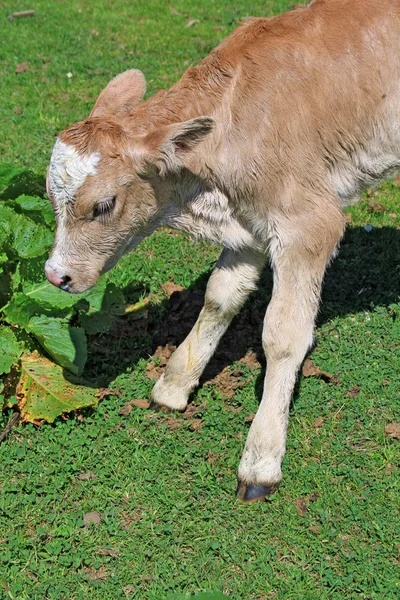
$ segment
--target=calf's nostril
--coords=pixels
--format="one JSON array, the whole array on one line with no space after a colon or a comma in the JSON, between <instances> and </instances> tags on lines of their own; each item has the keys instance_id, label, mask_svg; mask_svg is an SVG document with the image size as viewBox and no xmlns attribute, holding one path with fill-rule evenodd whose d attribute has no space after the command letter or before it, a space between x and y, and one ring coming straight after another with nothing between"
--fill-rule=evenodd
<instances>
[{"instance_id":1,"label":"calf's nostril","mask_svg":"<svg viewBox=\"0 0 400 600\"><path fill-rule=\"evenodd\" d=\"M62 284L62 280L51 268L46 266L45 271L45 273L46 277L51 284L57 287L58 287Z\"/></svg>"},{"instance_id":2,"label":"calf's nostril","mask_svg":"<svg viewBox=\"0 0 400 600\"><path fill-rule=\"evenodd\" d=\"M71 278L70 277L66 275L61 280L61 282L59 286L63 291L69 291L70 287L69 283L71 282Z\"/></svg>"}]
</instances>

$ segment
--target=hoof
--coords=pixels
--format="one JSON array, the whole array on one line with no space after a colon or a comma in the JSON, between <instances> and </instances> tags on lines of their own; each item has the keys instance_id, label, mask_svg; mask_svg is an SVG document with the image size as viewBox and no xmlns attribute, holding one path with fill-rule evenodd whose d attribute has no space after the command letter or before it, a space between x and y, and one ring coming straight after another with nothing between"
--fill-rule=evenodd
<instances>
[{"instance_id":1,"label":"hoof","mask_svg":"<svg viewBox=\"0 0 400 600\"><path fill-rule=\"evenodd\" d=\"M248 484L239 481L236 492L236 497L245 503L248 503L260 501L264 501L266 497L272 494L276 489L277 485L272 485L268 486L256 484Z\"/></svg>"},{"instance_id":2,"label":"hoof","mask_svg":"<svg viewBox=\"0 0 400 600\"><path fill-rule=\"evenodd\" d=\"M154 401L152 400L149 405L148 409L151 410L155 412L161 412L159 413L169 414L173 412L172 409L171 409L166 406L158 404Z\"/></svg>"}]
</instances>

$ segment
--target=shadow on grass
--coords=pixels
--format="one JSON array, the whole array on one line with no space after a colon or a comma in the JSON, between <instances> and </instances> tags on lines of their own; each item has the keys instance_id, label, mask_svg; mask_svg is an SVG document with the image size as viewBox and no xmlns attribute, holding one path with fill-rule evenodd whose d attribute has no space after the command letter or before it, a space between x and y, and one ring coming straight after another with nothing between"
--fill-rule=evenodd
<instances>
[{"instance_id":1,"label":"shadow on grass","mask_svg":"<svg viewBox=\"0 0 400 600\"><path fill-rule=\"evenodd\" d=\"M338 316L370 310L376 306L388 306L398 300L400 273L399 259L400 253L400 230L386 227L374 229L369 233L360 227L349 228L346 232L339 253L327 271L323 291L320 311L317 322L317 327ZM134 366L140 358L149 358L159 346L170 345L172 349L182 342L193 326L203 305L204 295L209 273L202 273L190 289L175 293L150 313L149 318L135 321L128 319L120 320L109 334L92 336L89 341L89 357L85 371L87 377L95 376L95 386L108 387L114 379L130 366ZM272 270L267 266L261 277L258 289L249 299L226 333L201 380L203 382L214 377L225 367L242 358L250 348L254 350L261 365L265 363L261 341L263 319L272 291ZM138 300L144 289L131 285L125 290L131 302ZM263 379L263 372L255 383L257 397L261 398Z\"/></svg>"}]
</instances>

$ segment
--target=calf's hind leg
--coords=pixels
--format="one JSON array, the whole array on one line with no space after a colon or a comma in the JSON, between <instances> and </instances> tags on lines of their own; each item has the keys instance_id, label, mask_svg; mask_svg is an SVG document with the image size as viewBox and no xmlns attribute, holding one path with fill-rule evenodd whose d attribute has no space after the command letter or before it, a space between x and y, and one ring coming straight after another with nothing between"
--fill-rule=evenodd
<instances>
[{"instance_id":1,"label":"calf's hind leg","mask_svg":"<svg viewBox=\"0 0 400 600\"><path fill-rule=\"evenodd\" d=\"M281 464L285 451L289 406L298 370L312 342L315 317L318 309L321 286L326 265L343 233L343 220L340 210L334 205L323 207L323 215L310 214L310 218L286 222L284 228L276 227L277 234L276 243L272 240L271 258L274 274L274 285L272 297L266 313L263 332L263 345L267 361L267 366L262 399L257 413L251 425L238 472L237 497L246 502L262 500L276 488L281 479Z\"/></svg>"},{"instance_id":2,"label":"calf's hind leg","mask_svg":"<svg viewBox=\"0 0 400 600\"><path fill-rule=\"evenodd\" d=\"M153 388L151 399L153 403L167 407L172 410L183 410L187 407L188 398L191 392L198 384L200 376L216 348L220 339L228 327L232 319L239 310L250 292L255 289L259 276L266 259L266 255L250 250L235 252L228 249L224 249L210 278L207 287L204 306L195 325L183 343L179 346L170 359L164 373Z\"/></svg>"}]
</instances>

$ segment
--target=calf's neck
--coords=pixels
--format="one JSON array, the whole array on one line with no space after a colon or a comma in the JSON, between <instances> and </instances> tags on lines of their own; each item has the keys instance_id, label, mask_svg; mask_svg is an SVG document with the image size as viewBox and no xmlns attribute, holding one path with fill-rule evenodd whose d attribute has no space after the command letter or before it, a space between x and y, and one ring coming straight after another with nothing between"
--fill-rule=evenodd
<instances>
[{"instance_id":1,"label":"calf's neck","mask_svg":"<svg viewBox=\"0 0 400 600\"><path fill-rule=\"evenodd\" d=\"M325 268L336 249L344 230L343 207L357 200L362 189L394 174L400 168L400 0L317 0L277 17L248 19L196 67L191 67L174 86L143 102L145 79L139 70L126 71L111 81L99 96L89 117L61 132L55 144L48 173L48 193L55 209L57 228L54 246L45 268L49 281L69 292L82 292L95 284L99 276L162 224L223 245L223 250L208 283L204 306L192 331L171 358L165 372L152 391L152 403L182 411L225 330L252 290L268 257L274 273L273 294L265 315L262 343L268 360L262 401L250 429L238 471L238 497L245 501L262 500L279 485L286 439L289 405L298 370L313 340L313 331Z\"/></svg>"}]
</instances>

